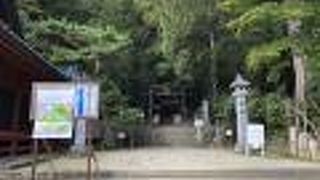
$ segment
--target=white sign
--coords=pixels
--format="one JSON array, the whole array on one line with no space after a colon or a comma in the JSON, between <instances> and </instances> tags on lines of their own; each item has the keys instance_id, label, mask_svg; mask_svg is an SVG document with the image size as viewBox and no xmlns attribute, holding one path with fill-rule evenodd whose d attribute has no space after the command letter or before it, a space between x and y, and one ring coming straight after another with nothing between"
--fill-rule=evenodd
<instances>
[{"instance_id":1,"label":"white sign","mask_svg":"<svg viewBox=\"0 0 320 180\"><path fill-rule=\"evenodd\" d=\"M99 118L99 84L91 82L79 83L51 83L32 83L32 101L30 113L30 116L34 121L33 138L38 139L54 139L71 138L72 136L73 121L74 117L79 118Z\"/></svg>"},{"instance_id":2,"label":"white sign","mask_svg":"<svg viewBox=\"0 0 320 180\"><path fill-rule=\"evenodd\" d=\"M76 85L75 94L75 117L80 118L93 118L97 119L99 116L99 85L96 83L87 82L85 83L80 83Z\"/></svg>"},{"instance_id":3,"label":"white sign","mask_svg":"<svg viewBox=\"0 0 320 180\"><path fill-rule=\"evenodd\" d=\"M200 118L196 118L194 122L194 126L197 128L202 128L204 125L204 120Z\"/></svg>"},{"instance_id":4,"label":"white sign","mask_svg":"<svg viewBox=\"0 0 320 180\"><path fill-rule=\"evenodd\" d=\"M60 139L71 138L72 136L73 112L72 114L74 103L74 88L73 84L68 83L32 83L32 104L31 115L34 119L34 126L33 133L32 137L36 139Z\"/></svg>"},{"instance_id":5,"label":"white sign","mask_svg":"<svg viewBox=\"0 0 320 180\"><path fill-rule=\"evenodd\" d=\"M263 151L265 144L265 135L264 125L260 124L248 124L247 127L247 145L252 149L262 149Z\"/></svg>"}]
</instances>

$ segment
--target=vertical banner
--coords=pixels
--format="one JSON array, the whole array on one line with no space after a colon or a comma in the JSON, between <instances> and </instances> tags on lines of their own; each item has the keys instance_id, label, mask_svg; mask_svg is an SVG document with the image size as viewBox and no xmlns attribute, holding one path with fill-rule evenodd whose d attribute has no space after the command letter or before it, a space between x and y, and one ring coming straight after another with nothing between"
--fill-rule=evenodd
<instances>
[{"instance_id":1,"label":"vertical banner","mask_svg":"<svg viewBox=\"0 0 320 180\"><path fill-rule=\"evenodd\" d=\"M75 94L75 109L74 114L76 118L89 118L98 119L99 115L99 86L97 83L91 82L85 82L83 83L79 83L76 85Z\"/></svg>"},{"instance_id":2,"label":"vertical banner","mask_svg":"<svg viewBox=\"0 0 320 180\"><path fill-rule=\"evenodd\" d=\"M34 127L32 137L35 139L65 139L72 138L72 129L74 97L74 83L32 83L32 106L31 113L34 120Z\"/></svg>"},{"instance_id":3,"label":"vertical banner","mask_svg":"<svg viewBox=\"0 0 320 180\"><path fill-rule=\"evenodd\" d=\"M74 144L72 148L74 151L83 152L85 151L86 138L86 134L90 133L86 127L86 121L90 119L98 119L99 117L99 86L97 83L91 82L80 82L76 84L75 89L75 102L74 106L75 108L74 112L74 116L76 119L76 123L74 136Z\"/></svg>"}]
</instances>

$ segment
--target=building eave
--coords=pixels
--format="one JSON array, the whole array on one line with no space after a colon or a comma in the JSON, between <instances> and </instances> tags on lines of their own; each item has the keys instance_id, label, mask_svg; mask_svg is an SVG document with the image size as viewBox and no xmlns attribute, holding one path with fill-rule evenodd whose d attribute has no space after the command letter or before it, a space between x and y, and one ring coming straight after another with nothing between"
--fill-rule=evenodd
<instances>
[{"instance_id":1,"label":"building eave","mask_svg":"<svg viewBox=\"0 0 320 180\"><path fill-rule=\"evenodd\" d=\"M16 52L21 54L23 56L29 57L31 58L26 58L26 60L34 60L33 64L34 63L38 64L41 68L41 70L45 72L43 73L49 74L54 77L54 80L69 80L59 69L50 63L49 63L47 59L33 48L33 47L20 37L11 30L5 24L0 21L0 40L8 44L9 46L14 48Z\"/></svg>"}]
</instances>

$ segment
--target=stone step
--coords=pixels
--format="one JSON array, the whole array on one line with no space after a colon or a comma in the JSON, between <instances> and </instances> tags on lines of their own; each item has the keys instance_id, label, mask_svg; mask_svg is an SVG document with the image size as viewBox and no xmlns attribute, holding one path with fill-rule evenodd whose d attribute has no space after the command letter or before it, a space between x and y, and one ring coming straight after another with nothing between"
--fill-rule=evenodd
<instances>
[{"instance_id":1,"label":"stone step","mask_svg":"<svg viewBox=\"0 0 320 180\"><path fill-rule=\"evenodd\" d=\"M172 125L170 126L163 126L157 127L153 129L152 136L153 144L156 145L160 145L179 146L198 146L202 144L198 142L195 137L195 130L192 126L186 125Z\"/></svg>"}]
</instances>

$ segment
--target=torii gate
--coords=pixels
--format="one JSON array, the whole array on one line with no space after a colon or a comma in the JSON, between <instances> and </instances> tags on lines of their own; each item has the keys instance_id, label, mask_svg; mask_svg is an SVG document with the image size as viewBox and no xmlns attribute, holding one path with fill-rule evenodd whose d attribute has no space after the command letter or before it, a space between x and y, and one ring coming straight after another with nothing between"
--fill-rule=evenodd
<instances>
[{"instance_id":1,"label":"torii gate","mask_svg":"<svg viewBox=\"0 0 320 180\"><path fill-rule=\"evenodd\" d=\"M176 111L180 112L184 120L187 116L187 109L186 98L187 96L185 90L181 92L176 92L165 86L161 85L153 85L149 87L148 98L148 112L149 122L152 123L155 114L160 114L165 115L162 113L167 113L172 114ZM160 119L160 123L164 123L163 120ZM172 108L167 108L170 107Z\"/></svg>"}]
</instances>

